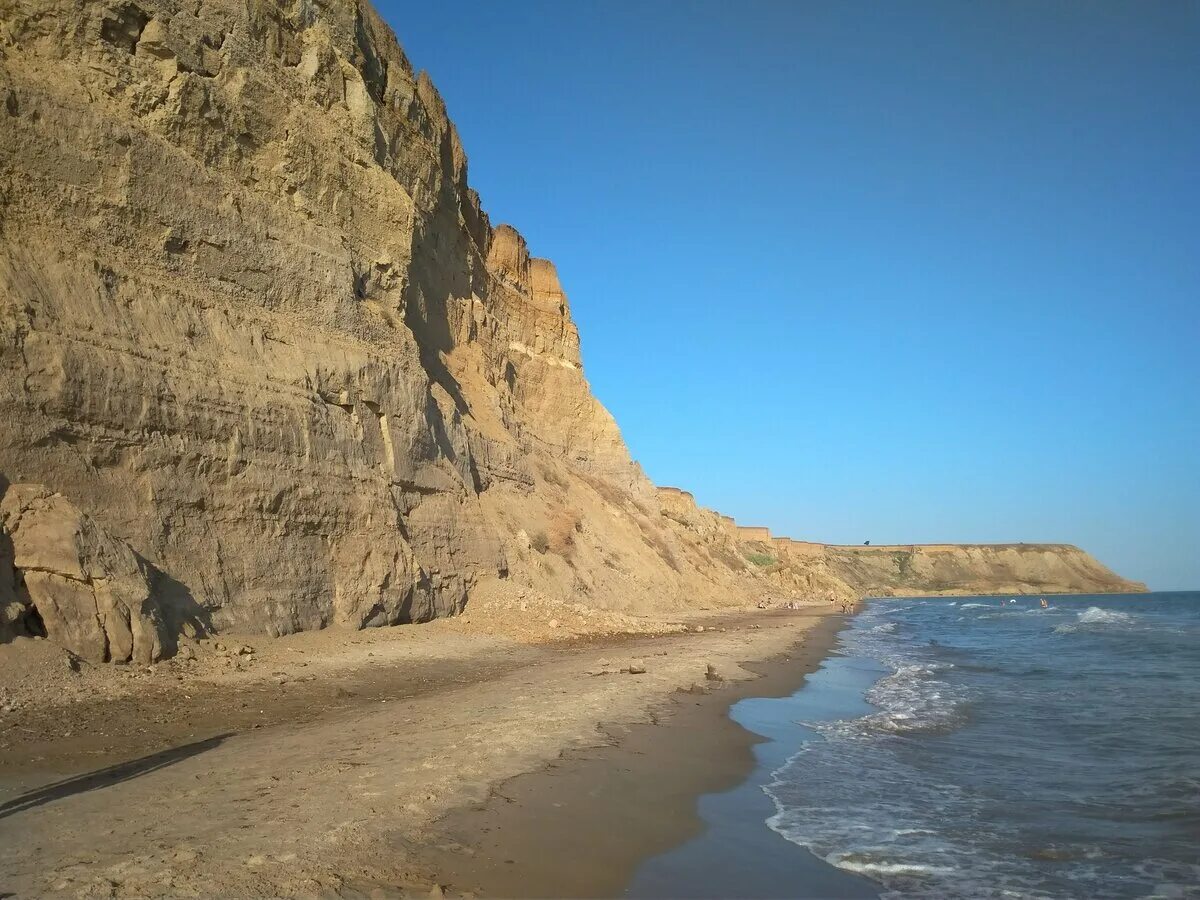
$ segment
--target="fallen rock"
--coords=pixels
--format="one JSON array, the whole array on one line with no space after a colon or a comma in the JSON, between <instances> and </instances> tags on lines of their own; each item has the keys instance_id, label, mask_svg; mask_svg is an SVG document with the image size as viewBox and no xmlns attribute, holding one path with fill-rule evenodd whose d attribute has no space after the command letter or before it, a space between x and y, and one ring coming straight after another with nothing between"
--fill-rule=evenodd
<instances>
[{"instance_id":1,"label":"fallen rock","mask_svg":"<svg viewBox=\"0 0 1200 900\"><path fill-rule=\"evenodd\" d=\"M647 671L644 662L636 659L627 666L622 668L622 673L634 675L643 674Z\"/></svg>"},{"instance_id":2,"label":"fallen rock","mask_svg":"<svg viewBox=\"0 0 1200 900\"><path fill-rule=\"evenodd\" d=\"M724 681L723 677L720 675L712 664L706 664L705 678L709 681Z\"/></svg>"},{"instance_id":3,"label":"fallen rock","mask_svg":"<svg viewBox=\"0 0 1200 900\"><path fill-rule=\"evenodd\" d=\"M122 541L114 537L63 497L38 484L11 485L0 503L0 543L8 547L3 563L11 562L11 570L0 575L1 580L13 583L12 600L0 593L3 617L0 627L18 633L41 634L89 662L153 662L161 658L166 637L165 619L151 592L150 573L145 563Z\"/></svg>"}]
</instances>

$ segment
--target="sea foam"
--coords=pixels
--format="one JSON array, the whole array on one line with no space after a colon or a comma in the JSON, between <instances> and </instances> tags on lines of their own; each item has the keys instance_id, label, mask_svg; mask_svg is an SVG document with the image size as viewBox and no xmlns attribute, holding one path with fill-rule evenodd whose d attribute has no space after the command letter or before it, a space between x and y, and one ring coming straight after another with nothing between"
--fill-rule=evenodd
<instances>
[{"instance_id":1,"label":"sea foam","mask_svg":"<svg viewBox=\"0 0 1200 900\"><path fill-rule=\"evenodd\" d=\"M1114 610L1107 610L1093 606L1078 614L1078 621L1082 624L1113 624L1117 625L1128 624L1134 621L1134 617L1126 613Z\"/></svg>"},{"instance_id":2,"label":"sea foam","mask_svg":"<svg viewBox=\"0 0 1200 900\"><path fill-rule=\"evenodd\" d=\"M1077 622L1073 624L1065 624L1057 626L1054 631L1060 634L1069 634L1078 631L1082 628L1101 628L1111 626L1129 626L1135 622L1135 617L1129 614L1114 610L1107 610L1093 606L1077 614Z\"/></svg>"}]
</instances>

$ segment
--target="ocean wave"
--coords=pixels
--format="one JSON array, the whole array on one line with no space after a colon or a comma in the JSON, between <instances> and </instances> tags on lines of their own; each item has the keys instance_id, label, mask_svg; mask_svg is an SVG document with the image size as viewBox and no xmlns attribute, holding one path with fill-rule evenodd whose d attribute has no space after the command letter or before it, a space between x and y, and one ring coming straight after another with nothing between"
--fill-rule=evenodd
<instances>
[{"instance_id":1,"label":"ocean wave","mask_svg":"<svg viewBox=\"0 0 1200 900\"><path fill-rule=\"evenodd\" d=\"M1113 610L1107 610L1093 606L1078 614L1078 623L1091 625L1100 624L1113 624L1120 625L1133 623L1134 619L1133 615Z\"/></svg>"},{"instance_id":2,"label":"ocean wave","mask_svg":"<svg viewBox=\"0 0 1200 900\"><path fill-rule=\"evenodd\" d=\"M1112 626L1129 626L1135 623L1135 617L1129 614L1113 610L1107 610L1093 606L1077 614L1077 621L1073 624L1063 624L1054 628L1054 633L1065 634L1071 634L1083 629Z\"/></svg>"},{"instance_id":3,"label":"ocean wave","mask_svg":"<svg viewBox=\"0 0 1200 900\"><path fill-rule=\"evenodd\" d=\"M892 673L881 678L866 692L865 699L874 706L878 707L878 711L858 718L804 723L829 738L858 739L880 734L899 735L945 733L958 729L969 720L970 705L960 691L935 676L953 668L953 664L910 664L900 666Z\"/></svg>"},{"instance_id":4,"label":"ocean wave","mask_svg":"<svg viewBox=\"0 0 1200 900\"><path fill-rule=\"evenodd\" d=\"M1200 618L1171 610L1172 620L1154 606L1119 613L1096 597L1097 606L1069 603L1043 610L1036 598L1016 605L996 600L920 605L894 618L878 608L843 633L846 655L875 662L887 672L859 696L874 707L861 716L857 705L838 721L822 719L829 707L818 705L799 748L762 788L776 806L768 827L835 866L878 881L883 898L987 896L1034 898L1094 895L1200 897L1200 876L1186 829L1195 823L1194 801L1200 771L1186 761L1192 735L1185 716L1194 709L1186 691L1200 674ZM1098 753L1127 744L1126 726L1144 737L1137 747L1156 746L1126 777L1098 763L1081 774L1053 764L1078 752L1054 733L1042 736L1037 721L1061 713L1075 731L1087 731ZM1112 822L1122 821L1157 831L1137 867L1126 856L1107 852ZM1049 789L1076 825L1047 831L1036 798ZM1097 682L1105 703L1089 714L1080 679ZM1044 744L1046 752L1014 766L1014 753ZM1056 640L1053 630L1095 635L1096 640ZM1105 642L1104 635L1123 636L1136 630L1145 640ZM1174 627L1196 638L1186 643L1168 636ZM1015 789L1001 799L998 793L1011 780ZM1121 717L1109 728L1114 704ZM1049 612L1044 621L1025 612Z\"/></svg>"},{"instance_id":5,"label":"ocean wave","mask_svg":"<svg viewBox=\"0 0 1200 900\"><path fill-rule=\"evenodd\" d=\"M829 854L825 860L842 869L870 876L905 876L910 878L952 874L955 870L951 867L910 863L899 863L858 859L852 854Z\"/></svg>"}]
</instances>

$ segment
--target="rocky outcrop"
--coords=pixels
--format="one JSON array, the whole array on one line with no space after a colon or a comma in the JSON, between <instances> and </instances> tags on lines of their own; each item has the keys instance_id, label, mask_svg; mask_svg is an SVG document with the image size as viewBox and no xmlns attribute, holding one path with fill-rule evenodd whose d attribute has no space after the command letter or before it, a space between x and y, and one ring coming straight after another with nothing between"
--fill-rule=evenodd
<instances>
[{"instance_id":1,"label":"rocky outcrop","mask_svg":"<svg viewBox=\"0 0 1200 900\"><path fill-rule=\"evenodd\" d=\"M27 568L25 602L0 572L0 600L10 633L31 607L73 611L54 632L89 658L151 658L181 621L278 634L336 624L359 628L458 614L478 588L506 579L549 599L626 612L751 602L775 582L791 591L840 590L834 559L788 577L748 564L731 522L696 506L690 495L658 493L631 459L614 420L590 393L566 294L553 263L533 257L517 230L491 224L467 179L467 157L434 84L412 68L390 30L365 2L320 0L288 6L265 0L102 0L0 0L0 483L40 483L79 509L76 531L107 535L99 579L126 579L128 590L112 597L61 568ZM150 573L153 598L142 597L129 558ZM102 630L67 627L90 610L93 604Z\"/></svg>"},{"instance_id":2,"label":"rocky outcrop","mask_svg":"<svg viewBox=\"0 0 1200 900\"><path fill-rule=\"evenodd\" d=\"M126 544L112 536L62 497L38 485L13 485L6 492L0 505L0 606L0 632L46 636L82 658L92 662L153 662L160 658L167 638L164 616L154 595L149 569Z\"/></svg>"}]
</instances>

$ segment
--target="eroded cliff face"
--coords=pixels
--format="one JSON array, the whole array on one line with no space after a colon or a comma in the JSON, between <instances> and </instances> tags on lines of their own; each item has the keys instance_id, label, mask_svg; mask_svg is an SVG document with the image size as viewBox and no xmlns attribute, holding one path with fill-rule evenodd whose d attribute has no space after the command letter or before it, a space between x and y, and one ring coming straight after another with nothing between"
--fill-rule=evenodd
<instances>
[{"instance_id":1,"label":"eroded cliff face","mask_svg":"<svg viewBox=\"0 0 1200 900\"><path fill-rule=\"evenodd\" d=\"M481 578L522 577L551 592L593 591L596 604L618 606L737 598L728 572L693 571L660 516L654 491L630 458L612 418L591 395L580 364L579 338L554 266L533 257L516 230L491 226L467 180L467 161L441 99L425 74L415 74L390 31L366 4L141 0L88 4L0 1L0 471L7 482L44 484L104 523L174 585L171 608L201 606L217 629L233 625L278 633L339 623L357 626L417 620L456 612Z\"/></svg>"},{"instance_id":2,"label":"eroded cliff face","mask_svg":"<svg viewBox=\"0 0 1200 900\"><path fill-rule=\"evenodd\" d=\"M0 492L10 484L69 505L131 553L155 593L146 615L165 635L187 624L283 633L338 623L354 627L423 620L460 611L476 587L510 581L599 607L634 611L753 601L775 583L790 591L852 590L834 558L780 581L747 564L736 529L683 494L656 491L630 458L614 420L589 392L568 302L553 263L533 257L515 229L491 225L468 181L466 156L434 85L413 70L390 30L365 3L317 0L286 5L258 0L118 0L81 4L52 0L0 0ZM2 632L31 631L36 603L0 533ZM113 655L127 655L122 631Z\"/></svg>"}]
</instances>

